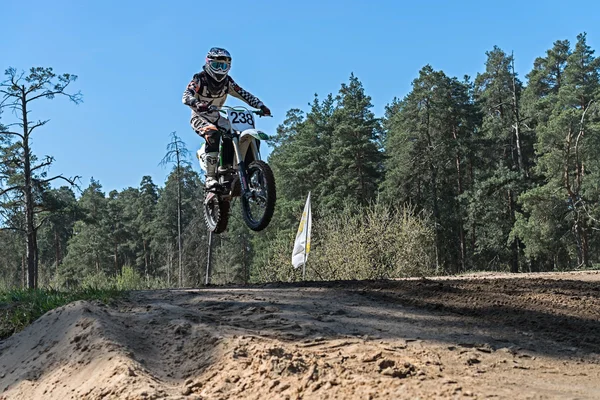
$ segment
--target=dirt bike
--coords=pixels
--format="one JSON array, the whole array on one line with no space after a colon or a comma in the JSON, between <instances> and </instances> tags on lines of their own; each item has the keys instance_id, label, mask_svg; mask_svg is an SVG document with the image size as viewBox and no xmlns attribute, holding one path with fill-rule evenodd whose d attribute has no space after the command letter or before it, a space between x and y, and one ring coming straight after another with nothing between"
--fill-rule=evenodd
<instances>
[{"instance_id":1,"label":"dirt bike","mask_svg":"<svg viewBox=\"0 0 600 400\"><path fill-rule=\"evenodd\" d=\"M251 230L260 231L266 228L270 222L274 211L276 199L276 187L273 173L268 164L260 159L260 141L269 139L265 133L255 128L254 115L264 116L263 111L251 111L244 107L234 107L224 106L219 108L213 107L209 110L219 113L219 118L228 118L230 130L220 128L219 120L214 122L221 132L217 173L218 185L206 190L203 206L206 225L208 230L217 234L225 231L228 223L230 204L233 198L240 197L242 214L245 223ZM206 171L206 162L205 143L198 152L202 170Z\"/></svg>"}]
</instances>

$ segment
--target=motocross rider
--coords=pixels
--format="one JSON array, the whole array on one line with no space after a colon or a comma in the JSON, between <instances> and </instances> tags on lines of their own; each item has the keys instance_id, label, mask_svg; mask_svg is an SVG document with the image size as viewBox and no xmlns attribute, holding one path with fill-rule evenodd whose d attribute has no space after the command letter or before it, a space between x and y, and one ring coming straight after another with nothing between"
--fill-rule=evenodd
<instances>
[{"instance_id":1,"label":"motocross rider","mask_svg":"<svg viewBox=\"0 0 600 400\"><path fill-rule=\"evenodd\" d=\"M191 108L191 125L195 132L206 140L205 150L206 162L206 180L205 185L206 189L214 187L217 183L216 175L219 151L220 132L215 124L224 129L229 129L229 121L225 118L219 118L219 112L211 110L211 106L220 107L224 104L228 94L240 99L252 107L260 109L266 116L272 115L270 111L259 99L243 89L228 75L231 65L231 55L226 49L214 47L208 51L205 64L202 71L195 74L185 90L182 100L184 104Z\"/></svg>"}]
</instances>

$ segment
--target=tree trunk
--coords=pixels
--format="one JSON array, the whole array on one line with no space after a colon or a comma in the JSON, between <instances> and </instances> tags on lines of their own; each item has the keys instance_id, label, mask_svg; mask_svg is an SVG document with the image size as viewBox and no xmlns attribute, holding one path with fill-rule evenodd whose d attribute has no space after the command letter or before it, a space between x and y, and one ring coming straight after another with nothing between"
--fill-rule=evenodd
<instances>
[{"instance_id":1,"label":"tree trunk","mask_svg":"<svg viewBox=\"0 0 600 400\"><path fill-rule=\"evenodd\" d=\"M178 146L177 142L175 142L176 150L176 168L177 190L177 205L178 237L178 265L179 269L178 274L178 287L183 287L183 276L182 253L182 248L181 225L181 209L182 205L181 194L181 168L180 150Z\"/></svg>"},{"instance_id":2,"label":"tree trunk","mask_svg":"<svg viewBox=\"0 0 600 400\"><path fill-rule=\"evenodd\" d=\"M27 286L30 290L36 288L35 281L35 273L36 275L35 266L35 254L34 239L34 235L33 231L29 231L29 226L26 237L26 248L27 270Z\"/></svg>"},{"instance_id":3,"label":"tree trunk","mask_svg":"<svg viewBox=\"0 0 600 400\"><path fill-rule=\"evenodd\" d=\"M472 216L470 238L471 251L470 256L473 256L475 252L476 243L477 239L475 230L476 228L476 221L475 216ZM474 185L474 180L473 161L470 157L469 164L469 174L470 186L473 187Z\"/></svg>"},{"instance_id":4,"label":"tree trunk","mask_svg":"<svg viewBox=\"0 0 600 400\"><path fill-rule=\"evenodd\" d=\"M230 263L230 260L227 260L227 258L224 264L225 272L225 284L229 284L231 282L229 278L229 269L228 267ZM220 253L223 254L223 240L220 239L219 242Z\"/></svg>"},{"instance_id":5,"label":"tree trunk","mask_svg":"<svg viewBox=\"0 0 600 400\"><path fill-rule=\"evenodd\" d=\"M514 56L512 59L512 98L513 112L515 116L515 125L514 125L516 140L516 145L518 156L518 162L519 170L523 175L528 176L528 173L525 168L523 158L521 146L520 131L520 116L517 98L516 87L516 82L514 66Z\"/></svg>"},{"instance_id":6,"label":"tree trunk","mask_svg":"<svg viewBox=\"0 0 600 400\"><path fill-rule=\"evenodd\" d=\"M38 248L36 231L34 230L33 244L34 252L34 266L35 264L34 273L34 284L35 288L38 288L39 276L39 253Z\"/></svg>"},{"instance_id":7,"label":"tree trunk","mask_svg":"<svg viewBox=\"0 0 600 400\"><path fill-rule=\"evenodd\" d=\"M59 237L58 248L59 264L62 264L62 258L63 254L62 243L60 239L60 234Z\"/></svg>"},{"instance_id":8,"label":"tree trunk","mask_svg":"<svg viewBox=\"0 0 600 400\"><path fill-rule=\"evenodd\" d=\"M60 243L58 230L55 226L54 232L55 248L55 265L57 269L60 263Z\"/></svg>"},{"instance_id":9,"label":"tree trunk","mask_svg":"<svg viewBox=\"0 0 600 400\"><path fill-rule=\"evenodd\" d=\"M182 254L182 249L181 226L181 207L182 203L181 198L181 185L179 163L179 152L177 155L177 179L178 183L177 190L177 207L178 233L178 265L179 269L178 274L178 287L182 288L183 284L183 277Z\"/></svg>"},{"instance_id":10,"label":"tree trunk","mask_svg":"<svg viewBox=\"0 0 600 400\"><path fill-rule=\"evenodd\" d=\"M118 258L118 244L116 240L114 242L114 265L115 274L118 275L119 275Z\"/></svg>"},{"instance_id":11,"label":"tree trunk","mask_svg":"<svg viewBox=\"0 0 600 400\"><path fill-rule=\"evenodd\" d=\"M433 205L433 210L435 226L435 235L436 257L436 268L439 269L441 265L440 255L441 251L440 228L441 224L440 217L438 201L437 196L437 171L432 162L430 165L430 176L432 189Z\"/></svg>"},{"instance_id":12,"label":"tree trunk","mask_svg":"<svg viewBox=\"0 0 600 400\"><path fill-rule=\"evenodd\" d=\"M587 230L587 225L585 221L585 217L582 218L579 204L580 198L579 191L581 187L581 182L584 169L580 166L578 154L578 142L582 132L580 131L574 147L575 159L575 175L574 182L571 183L569 172L572 146L572 141L574 133L570 126L566 139L566 146L563 173L564 186L571 202L571 206L575 214L575 223L574 227L576 242L578 250L578 266L589 266L589 246Z\"/></svg>"},{"instance_id":13,"label":"tree trunk","mask_svg":"<svg viewBox=\"0 0 600 400\"><path fill-rule=\"evenodd\" d=\"M167 281L170 288L171 282L171 278L172 258L172 248L171 244L168 244L167 247Z\"/></svg>"},{"instance_id":14,"label":"tree trunk","mask_svg":"<svg viewBox=\"0 0 600 400\"><path fill-rule=\"evenodd\" d=\"M441 223L440 222L440 216L437 195L437 170L434 161L434 155L432 153L433 149L433 145L430 133L430 117L429 104L427 101L427 119L426 134L428 145L429 158L430 180L432 197L435 228L436 263L436 268L438 271L441 265L440 256L440 234L439 232Z\"/></svg>"},{"instance_id":15,"label":"tree trunk","mask_svg":"<svg viewBox=\"0 0 600 400\"><path fill-rule=\"evenodd\" d=\"M582 218L580 225L579 223L580 228L580 232L581 254L581 260L580 265L586 267L590 267L589 250L589 245L587 228L587 224L585 218Z\"/></svg>"},{"instance_id":16,"label":"tree trunk","mask_svg":"<svg viewBox=\"0 0 600 400\"><path fill-rule=\"evenodd\" d=\"M147 242L144 238L143 243L144 258L145 266L145 276L147 280L148 278L148 261L147 246Z\"/></svg>"},{"instance_id":17,"label":"tree trunk","mask_svg":"<svg viewBox=\"0 0 600 400\"><path fill-rule=\"evenodd\" d=\"M24 178L25 182L24 189L25 215L26 247L27 269L27 287L33 289L37 287L36 282L37 271L36 254L37 249L35 244L36 234L34 222L34 207L33 192L31 178L31 153L29 145L29 133L27 103L25 87L23 85L21 103L23 111L23 148Z\"/></svg>"},{"instance_id":18,"label":"tree trunk","mask_svg":"<svg viewBox=\"0 0 600 400\"><path fill-rule=\"evenodd\" d=\"M22 277L22 287L25 288L27 287L27 278L26 259L25 254L22 254L22 263L21 267Z\"/></svg>"},{"instance_id":19,"label":"tree trunk","mask_svg":"<svg viewBox=\"0 0 600 400\"><path fill-rule=\"evenodd\" d=\"M363 172L362 163L363 156L361 152L360 154L356 154L357 168L357 175L359 178L359 190L358 199L362 199L362 201L368 202L370 198L367 193ZM356 130L355 135L356 140L359 140L360 133Z\"/></svg>"},{"instance_id":20,"label":"tree trunk","mask_svg":"<svg viewBox=\"0 0 600 400\"><path fill-rule=\"evenodd\" d=\"M464 229L463 222L462 212L459 201L457 202L459 225L460 254L460 261L461 271L465 271L466 267L466 245ZM456 160L457 182L458 196L462 195L463 191L463 185L461 171L461 159L460 152L458 149L458 140L456 126L453 126L453 135L454 139L457 143Z\"/></svg>"},{"instance_id":21,"label":"tree trunk","mask_svg":"<svg viewBox=\"0 0 600 400\"><path fill-rule=\"evenodd\" d=\"M519 240L515 238L511 244L511 273L519 273ZM511 222L511 226L514 226L515 220L515 208L514 197L512 191L508 189L508 199L509 211Z\"/></svg>"}]
</instances>

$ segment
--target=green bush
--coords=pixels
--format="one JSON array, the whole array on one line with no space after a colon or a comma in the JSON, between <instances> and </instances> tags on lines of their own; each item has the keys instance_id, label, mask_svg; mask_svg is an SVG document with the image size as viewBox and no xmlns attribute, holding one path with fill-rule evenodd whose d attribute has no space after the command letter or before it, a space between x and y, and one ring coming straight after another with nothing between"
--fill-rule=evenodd
<instances>
[{"instance_id":1,"label":"green bush","mask_svg":"<svg viewBox=\"0 0 600 400\"><path fill-rule=\"evenodd\" d=\"M292 268L291 259L295 237L295 233L287 230L278 230L275 234L273 239L269 241L269 246L263 251L259 253L253 263L257 266L251 272L251 279L253 283L272 282L289 282L300 281L302 278L301 269Z\"/></svg>"},{"instance_id":2,"label":"green bush","mask_svg":"<svg viewBox=\"0 0 600 400\"><path fill-rule=\"evenodd\" d=\"M167 289L172 287L166 280L166 279L158 277L148 277L148 279L143 279L146 283L146 288L149 289Z\"/></svg>"},{"instance_id":3,"label":"green bush","mask_svg":"<svg viewBox=\"0 0 600 400\"><path fill-rule=\"evenodd\" d=\"M136 270L130 266L127 265L122 268L121 274L116 277L116 283L117 289L122 290L140 290L148 288L147 284L141 274Z\"/></svg>"},{"instance_id":4,"label":"green bush","mask_svg":"<svg viewBox=\"0 0 600 400\"><path fill-rule=\"evenodd\" d=\"M414 208L407 206L396 208L380 202L362 209L356 207L348 206L338 214L325 217L318 225L318 242L315 246L314 274L319 278L327 280L348 279L385 279L428 275L434 273L432 256L433 252L434 233L428 218L415 212Z\"/></svg>"},{"instance_id":5,"label":"green bush","mask_svg":"<svg viewBox=\"0 0 600 400\"><path fill-rule=\"evenodd\" d=\"M23 329L45 313L51 310L77 300L99 300L105 303L110 303L114 298L118 297L122 294L115 290L106 290L92 289L88 288L71 292L67 292L50 289L26 290L21 289L5 291L0 291L0 340L1 340Z\"/></svg>"},{"instance_id":6,"label":"green bush","mask_svg":"<svg viewBox=\"0 0 600 400\"><path fill-rule=\"evenodd\" d=\"M117 286L114 278L109 276L102 271L95 274L85 276L82 280L80 284L80 288L103 290L111 289L116 291Z\"/></svg>"},{"instance_id":7,"label":"green bush","mask_svg":"<svg viewBox=\"0 0 600 400\"><path fill-rule=\"evenodd\" d=\"M436 273L433 267L434 241L434 231L428 217L415 211L413 207L408 206L397 208L381 203L376 203L366 207L348 205L341 211L313 221L311 248L306 267L306 280L315 280L383 279L430 275ZM302 279L302 268L294 269L291 264L291 255L296 232L280 231L270 243L270 247L259 262L260 269L253 271L253 280L260 282L285 281L297 281Z\"/></svg>"}]
</instances>

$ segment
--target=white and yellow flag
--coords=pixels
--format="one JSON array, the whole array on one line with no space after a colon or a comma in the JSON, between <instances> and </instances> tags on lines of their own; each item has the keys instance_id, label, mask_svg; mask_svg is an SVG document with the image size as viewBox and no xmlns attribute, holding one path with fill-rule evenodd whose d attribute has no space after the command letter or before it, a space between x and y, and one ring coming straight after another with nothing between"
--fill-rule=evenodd
<instances>
[{"instance_id":1,"label":"white and yellow flag","mask_svg":"<svg viewBox=\"0 0 600 400\"><path fill-rule=\"evenodd\" d=\"M292 256L292 264L294 268L297 268L304 265L310 251L310 243L312 219L310 200L310 192L309 192L298 230L295 241Z\"/></svg>"}]
</instances>

